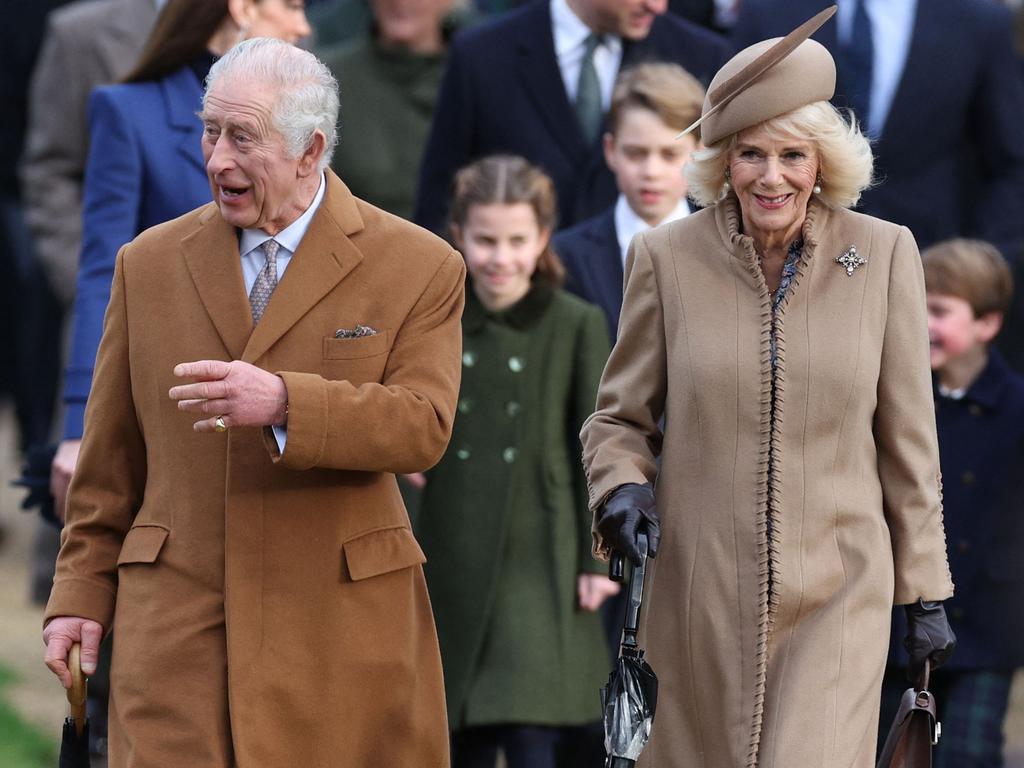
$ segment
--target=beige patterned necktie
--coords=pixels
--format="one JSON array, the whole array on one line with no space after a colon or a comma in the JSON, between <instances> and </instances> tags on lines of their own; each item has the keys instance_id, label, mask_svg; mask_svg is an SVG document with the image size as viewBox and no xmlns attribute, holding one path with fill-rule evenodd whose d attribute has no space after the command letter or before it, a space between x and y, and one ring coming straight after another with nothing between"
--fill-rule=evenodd
<instances>
[{"instance_id":1,"label":"beige patterned necktie","mask_svg":"<svg viewBox=\"0 0 1024 768\"><path fill-rule=\"evenodd\" d=\"M278 283L277 268L277 254L280 246L274 239L268 239L262 246L266 256L265 264L256 279L250 292L249 296L254 324L258 324L265 311L271 296Z\"/></svg>"}]
</instances>

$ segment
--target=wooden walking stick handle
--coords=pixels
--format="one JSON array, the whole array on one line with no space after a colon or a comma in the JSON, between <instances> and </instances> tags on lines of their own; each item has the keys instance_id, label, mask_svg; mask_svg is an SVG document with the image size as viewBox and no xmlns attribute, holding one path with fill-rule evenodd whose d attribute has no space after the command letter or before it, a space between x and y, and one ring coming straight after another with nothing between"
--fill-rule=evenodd
<instances>
[{"instance_id":1,"label":"wooden walking stick handle","mask_svg":"<svg viewBox=\"0 0 1024 768\"><path fill-rule=\"evenodd\" d=\"M86 716L86 703L87 679L82 671L81 662L81 647L79 643L74 643L70 650L68 660L68 667L71 675L72 685L66 692L68 701L70 705L70 715L75 722L76 731L80 737L85 726Z\"/></svg>"}]
</instances>

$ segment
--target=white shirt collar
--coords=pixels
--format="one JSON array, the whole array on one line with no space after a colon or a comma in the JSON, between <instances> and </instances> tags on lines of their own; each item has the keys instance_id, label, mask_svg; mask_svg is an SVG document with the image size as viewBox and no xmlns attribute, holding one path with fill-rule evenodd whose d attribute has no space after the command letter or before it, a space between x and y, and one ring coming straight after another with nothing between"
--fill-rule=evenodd
<instances>
[{"instance_id":1,"label":"white shirt collar","mask_svg":"<svg viewBox=\"0 0 1024 768\"><path fill-rule=\"evenodd\" d=\"M302 215L284 229L272 237L260 229L242 229L239 246L240 255L244 256L263 245L267 240L273 239L277 241L280 247L290 252L295 253L325 195L326 187L326 177L322 172L320 184L312 202Z\"/></svg>"},{"instance_id":2,"label":"white shirt collar","mask_svg":"<svg viewBox=\"0 0 1024 768\"><path fill-rule=\"evenodd\" d=\"M551 11L555 50L556 56L560 59L567 53L578 46L582 46L587 37L592 34L592 30L581 20L569 6L566 0L551 0Z\"/></svg>"},{"instance_id":3,"label":"white shirt collar","mask_svg":"<svg viewBox=\"0 0 1024 768\"><path fill-rule=\"evenodd\" d=\"M624 194L620 194L615 205L614 216L616 234L622 256L623 264L625 264L630 243L636 235L652 228L632 210ZM685 217L691 212L687 201L684 197L671 212L660 222L659 226Z\"/></svg>"}]
</instances>

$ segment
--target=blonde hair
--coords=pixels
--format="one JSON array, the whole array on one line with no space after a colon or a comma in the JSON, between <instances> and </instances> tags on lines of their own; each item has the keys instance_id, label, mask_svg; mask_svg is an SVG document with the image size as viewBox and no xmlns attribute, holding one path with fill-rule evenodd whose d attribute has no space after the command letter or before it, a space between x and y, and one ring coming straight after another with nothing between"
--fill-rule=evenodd
<instances>
[{"instance_id":1,"label":"blonde hair","mask_svg":"<svg viewBox=\"0 0 1024 768\"><path fill-rule=\"evenodd\" d=\"M944 241L926 248L921 255L927 292L962 298L970 305L976 318L995 312L1004 313L1009 309L1013 293L1013 278L1008 264L996 247L986 241L958 238Z\"/></svg>"},{"instance_id":2,"label":"blonde hair","mask_svg":"<svg viewBox=\"0 0 1024 768\"><path fill-rule=\"evenodd\" d=\"M512 155L496 155L483 158L459 170L455 176L450 228L463 228L473 205L506 205L527 204L533 209L539 228L553 233L557 219L557 199L554 183L545 173L521 157ZM550 240L538 260L535 273L554 286L560 286L565 280L565 269L551 247Z\"/></svg>"},{"instance_id":3,"label":"blonde hair","mask_svg":"<svg viewBox=\"0 0 1024 768\"><path fill-rule=\"evenodd\" d=\"M618 130L625 112L632 108L642 108L655 113L663 123L680 132L697 120L701 114L705 92L699 81L679 65L668 63L644 63L624 70L618 77L613 91L608 119L609 132L614 135ZM699 140L699 128L695 133L695 138Z\"/></svg>"},{"instance_id":4,"label":"blonde hair","mask_svg":"<svg viewBox=\"0 0 1024 768\"><path fill-rule=\"evenodd\" d=\"M856 204L862 192L872 184L873 156L869 141L860 130L856 120L851 117L849 123L840 111L827 101L819 101L799 108L761 124L773 138L797 138L814 143L818 153L821 193L815 196L830 208L849 208ZM735 146L738 134L731 134L707 148L695 151L684 171L689 183L689 195L701 206L713 205L727 195L726 172L731 149Z\"/></svg>"}]
</instances>

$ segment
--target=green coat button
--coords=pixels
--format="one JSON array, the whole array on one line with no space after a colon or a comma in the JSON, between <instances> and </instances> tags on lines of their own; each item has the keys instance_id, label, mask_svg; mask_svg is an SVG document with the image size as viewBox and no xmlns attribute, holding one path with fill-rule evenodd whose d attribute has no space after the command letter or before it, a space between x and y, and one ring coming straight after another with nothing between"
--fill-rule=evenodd
<instances>
[{"instance_id":1,"label":"green coat button","mask_svg":"<svg viewBox=\"0 0 1024 768\"><path fill-rule=\"evenodd\" d=\"M474 401L470 398L461 398L458 403L458 412L465 414L469 413L473 409Z\"/></svg>"},{"instance_id":2,"label":"green coat button","mask_svg":"<svg viewBox=\"0 0 1024 768\"><path fill-rule=\"evenodd\" d=\"M505 409L508 416L513 418L517 416L522 410L521 404L515 401L511 401L506 404Z\"/></svg>"},{"instance_id":3,"label":"green coat button","mask_svg":"<svg viewBox=\"0 0 1024 768\"><path fill-rule=\"evenodd\" d=\"M513 447L509 447L503 450L502 457L505 462L510 464L515 462L517 458L518 454L518 449Z\"/></svg>"},{"instance_id":4,"label":"green coat button","mask_svg":"<svg viewBox=\"0 0 1024 768\"><path fill-rule=\"evenodd\" d=\"M522 357L514 356L508 359L508 366L510 370L517 373L522 371L525 367L525 363Z\"/></svg>"},{"instance_id":5,"label":"green coat button","mask_svg":"<svg viewBox=\"0 0 1024 768\"><path fill-rule=\"evenodd\" d=\"M467 448L464 447L457 450L456 453L457 458L461 460L465 460L469 459L471 455L471 451Z\"/></svg>"},{"instance_id":6,"label":"green coat button","mask_svg":"<svg viewBox=\"0 0 1024 768\"><path fill-rule=\"evenodd\" d=\"M472 367L475 365L477 358L477 354L472 351L464 351L462 358L463 365L466 367Z\"/></svg>"}]
</instances>

